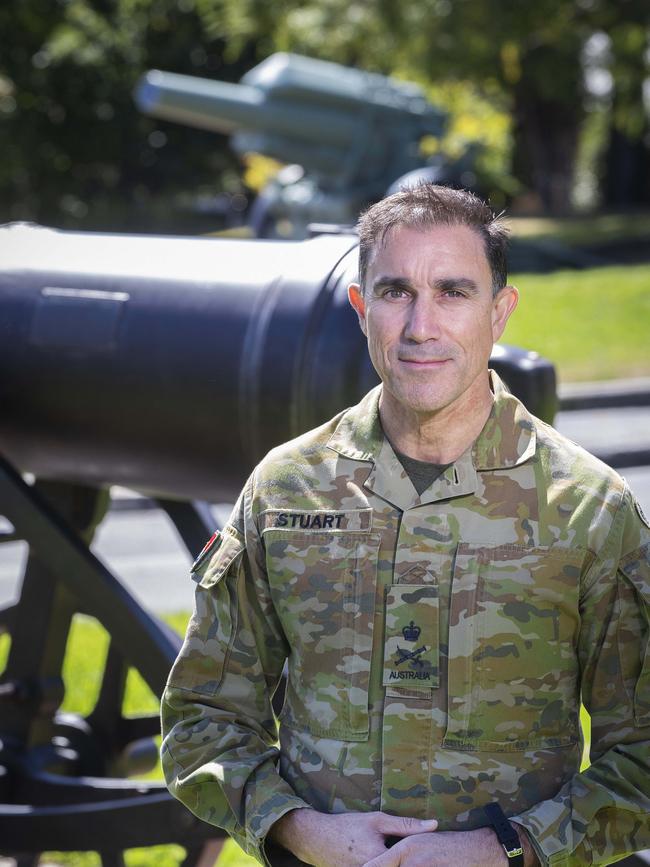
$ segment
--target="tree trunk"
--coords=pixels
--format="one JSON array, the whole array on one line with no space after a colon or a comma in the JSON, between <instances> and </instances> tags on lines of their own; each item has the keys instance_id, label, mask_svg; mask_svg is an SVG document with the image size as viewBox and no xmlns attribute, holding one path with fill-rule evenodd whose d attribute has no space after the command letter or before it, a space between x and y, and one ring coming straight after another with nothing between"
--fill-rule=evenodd
<instances>
[{"instance_id":1,"label":"tree trunk","mask_svg":"<svg viewBox=\"0 0 650 867\"><path fill-rule=\"evenodd\" d=\"M645 55L648 47L645 29L630 23L613 29L611 42L612 60L611 68L614 84L613 100L611 109L609 138L604 160L604 175L602 183L603 205L616 207L636 206L650 202L650 126L644 104L643 91L647 70Z\"/></svg>"},{"instance_id":2,"label":"tree trunk","mask_svg":"<svg viewBox=\"0 0 650 867\"><path fill-rule=\"evenodd\" d=\"M650 204L650 150L645 143L643 138L631 138L611 124L609 139L604 162L605 171L602 183L602 202L605 207L624 208Z\"/></svg>"},{"instance_id":3,"label":"tree trunk","mask_svg":"<svg viewBox=\"0 0 650 867\"><path fill-rule=\"evenodd\" d=\"M548 46L540 46L523 55L521 67L522 73L514 88L514 138L513 173L523 187L535 193L545 211L552 214L570 213L575 161L580 127L583 119L582 96L582 73L578 46L570 54Z\"/></svg>"}]
</instances>

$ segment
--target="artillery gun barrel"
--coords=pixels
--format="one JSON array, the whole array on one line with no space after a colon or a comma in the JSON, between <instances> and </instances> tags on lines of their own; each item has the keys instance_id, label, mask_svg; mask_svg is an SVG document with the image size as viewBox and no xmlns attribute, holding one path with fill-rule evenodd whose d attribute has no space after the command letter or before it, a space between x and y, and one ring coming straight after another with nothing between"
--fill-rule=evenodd
<instances>
[{"instance_id":1,"label":"artillery gun barrel","mask_svg":"<svg viewBox=\"0 0 650 867\"><path fill-rule=\"evenodd\" d=\"M271 447L319 424L356 401L378 381L345 290L357 273L357 238L350 235L325 235L300 242L80 234L19 225L0 229L0 303L3 312L0 345L0 449L18 468L42 478L75 481L93 485L121 484L143 492L182 499L232 500L253 466ZM530 352L497 348L493 364L535 413L552 421L555 398L554 367Z\"/></svg>"},{"instance_id":2,"label":"artillery gun barrel","mask_svg":"<svg viewBox=\"0 0 650 867\"><path fill-rule=\"evenodd\" d=\"M332 146L347 150L364 131L364 125L357 114L347 113L324 106L314 108L307 104L276 99L272 100L260 89L252 85L227 83L151 69L142 77L135 91L136 104L142 112L163 119L220 133L231 134L240 130L262 130L268 133L315 144Z\"/></svg>"}]
</instances>

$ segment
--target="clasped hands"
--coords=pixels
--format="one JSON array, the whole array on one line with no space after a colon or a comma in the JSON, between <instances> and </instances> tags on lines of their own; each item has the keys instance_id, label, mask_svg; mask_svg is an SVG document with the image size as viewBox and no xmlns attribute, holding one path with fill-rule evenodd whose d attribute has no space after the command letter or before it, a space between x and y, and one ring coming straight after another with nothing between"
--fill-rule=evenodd
<instances>
[{"instance_id":1,"label":"clasped hands","mask_svg":"<svg viewBox=\"0 0 650 867\"><path fill-rule=\"evenodd\" d=\"M492 829L482 828L471 831L436 831L438 824L435 819L425 820L393 816L383 812L327 814L311 809L293 809L283 816L271 829L271 838L292 852L301 860L316 867L448 867L452 864L461 864L465 867L503 867L509 862ZM527 845L526 865L538 863L536 858L530 858L530 849ZM390 838L400 838L391 846L387 845Z\"/></svg>"}]
</instances>

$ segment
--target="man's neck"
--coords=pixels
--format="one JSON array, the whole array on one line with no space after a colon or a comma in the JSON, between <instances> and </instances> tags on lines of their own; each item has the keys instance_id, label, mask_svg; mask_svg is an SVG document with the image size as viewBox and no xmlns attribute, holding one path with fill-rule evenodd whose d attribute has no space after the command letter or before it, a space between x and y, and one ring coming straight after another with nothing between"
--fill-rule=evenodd
<instances>
[{"instance_id":1,"label":"man's neck","mask_svg":"<svg viewBox=\"0 0 650 867\"><path fill-rule=\"evenodd\" d=\"M439 464L450 464L462 455L477 438L489 417L494 400L488 383L485 388L467 395L467 399L458 401L453 405L431 413L418 413L399 404L384 388L379 405L381 424L388 439L396 450L414 459Z\"/></svg>"}]
</instances>

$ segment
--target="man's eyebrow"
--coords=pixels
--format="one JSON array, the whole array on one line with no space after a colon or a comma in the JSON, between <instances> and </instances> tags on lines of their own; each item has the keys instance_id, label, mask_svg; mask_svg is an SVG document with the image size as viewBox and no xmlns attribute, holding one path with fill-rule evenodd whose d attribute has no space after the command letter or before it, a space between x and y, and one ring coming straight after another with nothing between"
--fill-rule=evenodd
<instances>
[{"instance_id":1,"label":"man's eyebrow","mask_svg":"<svg viewBox=\"0 0 650 867\"><path fill-rule=\"evenodd\" d=\"M387 275L383 275L374 280L372 286L372 290L376 293L388 288L402 290L408 290L412 288L410 281L406 278Z\"/></svg>"},{"instance_id":2,"label":"man's eyebrow","mask_svg":"<svg viewBox=\"0 0 650 867\"><path fill-rule=\"evenodd\" d=\"M479 288L475 281L469 278L463 277L451 277L438 280L435 281L434 286L441 291L445 291L461 289L473 293L478 293Z\"/></svg>"},{"instance_id":3,"label":"man's eyebrow","mask_svg":"<svg viewBox=\"0 0 650 867\"><path fill-rule=\"evenodd\" d=\"M464 277L449 277L434 281L433 286L440 291L463 290L473 294L478 293L479 288L475 281L470 278ZM402 290L408 290L412 289L412 284L407 278L387 275L382 275L375 280L372 285L372 290L377 293L382 291L388 288Z\"/></svg>"}]
</instances>

